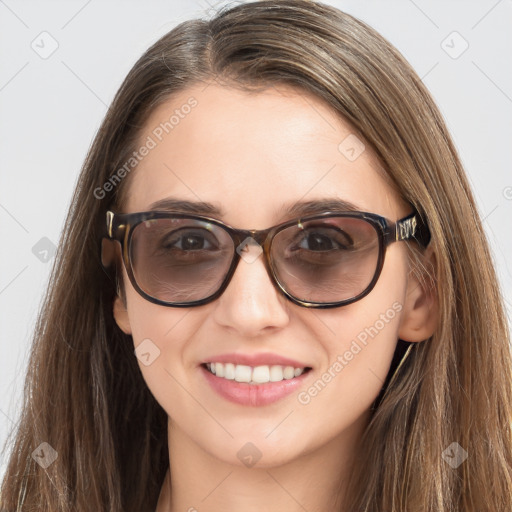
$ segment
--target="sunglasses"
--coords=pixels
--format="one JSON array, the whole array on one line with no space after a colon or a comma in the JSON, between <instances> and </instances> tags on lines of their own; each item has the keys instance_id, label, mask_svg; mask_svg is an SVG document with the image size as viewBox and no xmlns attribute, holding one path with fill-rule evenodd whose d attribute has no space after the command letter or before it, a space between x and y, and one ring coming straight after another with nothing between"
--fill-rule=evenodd
<instances>
[{"instance_id":1,"label":"sunglasses","mask_svg":"<svg viewBox=\"0 0 512 512\"><path fill-rule=\"evenodd\" d=\"M236 229L216 219L203 216L159 211L128 213L106 212L107 236L103 237L101 245L102 266L108 271L116 259L116 241L121 251L121 258L131 283L137 292L147 300L156 304L173 307L189 307L207 304L220 296L228 285L241 259L250 264L262 253L265 267L274 284L291 301L300 306L314 308L331 308L350 304L363 298L374 288L382 271L386 249L392 242L412 240L426 248L431 237L428 228L416 211L395 222L373 213L353 211L341 212L325 212L285 222L264 230L246 230ZM247 250L254 245L254 251Z\"/></svg>"}]
</instances>

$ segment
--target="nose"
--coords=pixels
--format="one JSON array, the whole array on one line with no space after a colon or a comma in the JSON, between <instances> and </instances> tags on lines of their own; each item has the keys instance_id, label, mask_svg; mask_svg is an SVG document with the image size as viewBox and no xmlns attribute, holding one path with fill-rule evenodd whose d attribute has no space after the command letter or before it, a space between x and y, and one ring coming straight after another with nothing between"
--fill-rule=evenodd
<instances>
[{"instance_id":1,"label":"nose","mask_svg":"<svg viewBox=\"0 0 512 512\"><path fill-rule=\"evenodd\" d=\"M278 290L271 277L267 272L264 262L264 255L259 246L248 244L241 253L241 257L235 272L223 293L219 298L215 309L214 318L218 324L236 331L246 337L253 337L265 332L286 326L290 320L288 312L292 303Z\"/></svg>"}]
</instances>

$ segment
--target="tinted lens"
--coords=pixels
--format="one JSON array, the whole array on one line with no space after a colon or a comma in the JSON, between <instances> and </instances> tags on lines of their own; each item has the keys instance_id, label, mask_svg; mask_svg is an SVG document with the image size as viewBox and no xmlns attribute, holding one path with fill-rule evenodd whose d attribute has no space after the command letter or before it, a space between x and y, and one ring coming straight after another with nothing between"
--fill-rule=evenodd
<instances>
[{"instance_id":1,"label":"tinted lens","mask_svg":"<svg viewBox=\"0 0 512 512\"><path fill-rule=\"evenodd\" d=\"M275 236L271 249L274 272L282 286L293 296L303 301L323 303L348 300L357 296L367 289L374 277L379 262L380 242L377 230L372 224L360 218L340 217L330 217L323 219L317 219L304 222L281 231Z\"/></svg>"},{"instance_id":2,"label":"tinted lens","mask_svg":"<svg viewBox=\"0 0 512 512\"><path fill-rule=\"evenodd\" d=\"M288 293L300 300L317 303L339 302L356 297L366 290L373 280L378 266L381 242L376 227L363 219L347 217L330 217L302 222L278 232L274 238L271 248L271 265L278 280ZM153 219L140 223L133 229L130 247L130 259L135 280L140 288L148 295L168 303L187 303L205 299L217 292L225 278L231 264L234 252L233 241L227 232L217 225L195 219L179 218Z\"/></svg>"},{"instance_id":3,"label":"tinted lens","mask_svg":"<svg viewBox=\"0 0 512 512\"><path fill-rule=\"evenodd\" d=\"M229 235L222 228L210 223L193 219L173 218L171 219L153 219L142 222L133 229L130 247L130 258L135 279L138 285L145 293L154 298L171 303L191 302L207 298L218 290L229 268L234 252L233 243Z\"/></svg>"}]
</instances>

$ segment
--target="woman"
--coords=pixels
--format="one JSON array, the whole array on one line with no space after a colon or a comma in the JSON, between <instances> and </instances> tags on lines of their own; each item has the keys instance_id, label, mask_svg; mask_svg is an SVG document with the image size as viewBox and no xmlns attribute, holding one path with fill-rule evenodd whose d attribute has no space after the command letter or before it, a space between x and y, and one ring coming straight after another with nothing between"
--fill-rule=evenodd
<instances>
[{"instance_id":1,"label":"woman","mask_svg":"<svg viewBox=\"0 0 512 512\"><path fill-rule=\"evenodd\" d=\"M512 505L511 360L507 326L489 251L462 165L434 102L413 70L391 45L367 25L331 7L309 1L289 0L248 3L220 12L212 21L185 21L150 48L133 67L116 96L86 160L60 244L47 301L36 330L22 415L2 489L3 510L96 511L258 510L421 511L509 511Z\"/></svg>"}]
</instances>

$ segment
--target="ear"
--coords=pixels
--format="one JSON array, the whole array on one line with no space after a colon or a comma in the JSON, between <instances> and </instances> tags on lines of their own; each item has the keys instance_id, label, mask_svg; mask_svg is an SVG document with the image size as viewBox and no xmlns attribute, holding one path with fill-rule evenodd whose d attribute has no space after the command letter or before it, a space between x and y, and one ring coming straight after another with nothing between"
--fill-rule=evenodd
<instances>
[{"instance_id":1,"label":"ear","mask_svg":"<svg viewBox=\"0 0 512 512\"><path fill-rule=\"evenodd\" d=\"M423 283L413 271L409 275L405 302L399 328L399 338L405 341L414 342L420 342L429 338L434 332L438 323L438 302L436 286L427 276ZM420 258L425 267L435 269L435 255L430 245Z\"/></svg>"},{"instance_id":2,"label":"ear","mask_svg":"<svg viewBox=\"0 0 512 512\"><path fill-rule=\"evenodd\" d=\"M113 315L116 322L120 329L126 334L131 334L131 327L129 319L128 314L127 308L123 301L119 295L117 295L114 301L113 308Z\"/></svg>"}]
</instances>

